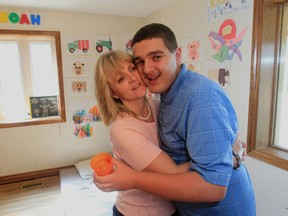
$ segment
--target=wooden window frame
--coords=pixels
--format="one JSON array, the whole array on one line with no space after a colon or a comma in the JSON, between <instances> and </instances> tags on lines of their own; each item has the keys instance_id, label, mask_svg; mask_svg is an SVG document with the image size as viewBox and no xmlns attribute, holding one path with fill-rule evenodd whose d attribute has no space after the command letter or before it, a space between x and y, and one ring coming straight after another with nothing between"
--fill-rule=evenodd
<instances>
[{"instance_id":1,"label":"wooden window frame","mask_svg":"<svg viewBox=\"0 0 288 216\"><path fill-rule=\"evenodd\" d=\"M249 115L248 124L248 136L247 140L248 144L248 155L256 158L285 170L288 170L288 150L273 146L275 124L275 119L277 91L277 80L278 76L280 43L282 20L282 8L283 4L287 4L288 0L255 0L254 5L253 28L251 69L250 84Z\"/></svg>"},{"instance_id":2,"label":"wooden window frame","mask_svg":"<svg viewBox=\"0 0 288 216\"><path fill-rule=\"evenodd\" d=\"M27 119L15 122L10 122L0 121L0 128L7 128L23 126L38 125L46 124L59 123L66 122L65 102L64 97L63 71L62 60L61 47L61 43L60 32L58 31L47 31L25 30L16 30L4 29L0 29L0 35L7 35L32 36L52 36L55 40L55 45L57 65L58 77L59 94L58 103L58 111L59 115L57 116L46 117L40 118L35 118Z\"/></svg>"}]
</instances>

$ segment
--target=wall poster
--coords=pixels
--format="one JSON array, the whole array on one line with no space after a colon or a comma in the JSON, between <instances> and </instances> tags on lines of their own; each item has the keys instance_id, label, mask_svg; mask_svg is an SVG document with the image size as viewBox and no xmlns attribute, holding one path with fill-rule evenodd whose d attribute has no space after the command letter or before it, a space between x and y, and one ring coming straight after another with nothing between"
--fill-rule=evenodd
<instances>
[{"instance_id":1,"label":"wall poster","mask_svg":"<svg viewBox=\"0 0 288 216\"><path fill-rule=\"evenodd\" d=\"M57 96L42 96L40 97L30 97L31 116L33 118L37 118L53 116L58 116L58 101Z\"/></svg>"}]
</instances>

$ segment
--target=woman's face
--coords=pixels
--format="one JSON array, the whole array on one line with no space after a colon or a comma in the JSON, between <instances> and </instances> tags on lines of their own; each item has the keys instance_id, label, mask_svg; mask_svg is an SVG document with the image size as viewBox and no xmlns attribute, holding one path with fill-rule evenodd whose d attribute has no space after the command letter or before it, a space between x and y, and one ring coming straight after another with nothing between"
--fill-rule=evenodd
<instances>
[{"instance_id":1,"label":"woman's face","mask_svg":"<svg viewBox=\"0 0 288 216\"><path fill-rule=\"evenodd\" d=\"M110 87L113 92L113 97L121 100L123 104L142 98L146 95L147 89L139 75L137 69L133 63L127 63L129 62L122 64L123 68L116 76L115 76L113 81L110 85Z\"/></svg>"}]
</instances>

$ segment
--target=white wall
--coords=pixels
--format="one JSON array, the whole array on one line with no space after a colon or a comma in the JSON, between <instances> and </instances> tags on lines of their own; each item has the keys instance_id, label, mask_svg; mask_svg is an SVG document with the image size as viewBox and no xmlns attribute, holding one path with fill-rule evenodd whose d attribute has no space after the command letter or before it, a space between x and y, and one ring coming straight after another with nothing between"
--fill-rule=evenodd
<instances>
[{"instance_id":1,"label":"white wall","mask_svg":"<svg viewBox=\"0 0 288 216\"><path fill-rule=\"evenodd\" d=\"M69 87L71 93L71 87L66 83L68 74L71 73L65 66L67 62L71 61L72 56L68 54L66 46L67 44L67 38L81 36L94 38L98 35L110 35L117 38L118 48L123 44L127 34L134 33L143 23L143 19L138 18L76 13L49 11L41 11L14 9L9 8L8 12L27 13L32 13L41 14L41 25L39 26L0 23L0 28L11 29L53 30L61 32L62 54L64 71L65 97L67 121L66 123L35 126L20 127L5 129L0 129L0 176L4 176L8 175L71 165L83 159L89 158L96 153L104 151L110 151L110 147L108 139L106 126L101 122L96 123L94 127L94 136L87 138L77 138L73 133L74 125L72 119L75 104L96 102L93 94L87 97L72 97L68 93ZM93 72L98 55L92 54L87 57L94 64L91 71L85 71L93 83ZM91 45L91 49L95 50L95 46ZM80 59L84 56L79 56Z\"/></svg>"},{"instance_id":2,"label":"white wall","mask_svg":"<svg viewBox=\"0 0 288 216\"><path fill-rule=\"evenodd\" d=\"M288 179L288 172L255 159L248 156L245 162L250 174L255 191L257 208L257 216L272 216L270 215L284 216L288 216L288 189L287 185ZM212 24L208 24L207 19L207 1L191 0L178 0L170 4L158 12L146 19L146 23L155 22L161 22L169 26L175 31L178 41L186 38L202 36L203 34L207 39L206 49L204 61L212 57L206 54L213 53L209 47L210 43L207 36L210 31L218 31L221 21ZM251 55L253 19L253 4L250 9L242 13L236 14L231 17L237 24L237 35L244 27L249 27L244 37L243 42L240 48L241 50L243 59L240 61L234 57L231 62L231 87L226 89L231 98L237 112L240 126L240 138L247 141L248 121L249 93L250 77Z\"/></svg>"},{"instance_id":3,"label":"white wall","mask_svg":"<svg viewBox=\"0 0 288 216\"><path fill-rule=\"evenodd\" d=\"M99 151L109 150L106 131L105 127L99 123L95 136L91 139L83 140L75 139L71 133L71 124L61 124L2 129L0 131L0 176L72 164L80 159L88 157ZM217 31L221 22L217 22L212 24L208 24L207 17L207 1L191 0L177 0L153 15L144 20L135 18L103 16L70 13L48 12L41 12L43 19L43 25L40 27L51 30L60 30L62 35L89 35L110 33L121 38L123 33L136 31L143 23L160 22L166 24L174 30L179 41L186 38L202 36L207 37L207 41L204 60L210 60L211 48L207 36L210 31ZM256 194L257 210L257 216L269 216L273 215L282 216L288 215L288 189L287 185L288 179L288 172L254 159L248 156L245 164L249 170ZM238 114L240 126L240 137L243 141L247 139L248 112L250 76L253 5L243 13L236 14L231 17L237 24L238 32L245 27L249 28L245 34L241 48L243 58L241 62L235 57L231 62L231 87L226 89L232 100ZM6 28L15 27L15 25ZM63 55L64 60L67 58Z\"/></svg>"}]
</instances>

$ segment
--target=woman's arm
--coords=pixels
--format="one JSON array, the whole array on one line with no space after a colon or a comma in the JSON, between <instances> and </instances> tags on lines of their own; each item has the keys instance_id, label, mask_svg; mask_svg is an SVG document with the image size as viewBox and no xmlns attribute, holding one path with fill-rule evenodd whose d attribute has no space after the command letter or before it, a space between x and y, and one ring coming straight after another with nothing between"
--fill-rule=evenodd
<instances>
[{"instance_id":1,"label":"woman's arm","mask_svg":"<svg viewBox=\"0 0 288 216\"><path fill-rule=\"evenodd\" d=\"M161 173L171 173L169 174L177 173L188 172L189 170L189 162L184 163L180 165L178 165L172 160L168 154L163 151L142 171L156 172Z\"/></svg>"},{"instance_id":2,"label":"woman's arm","mask_svg":"<svg viewBox=\"0 0 288 216\"><path fill-rule=\"evenodd\" d=\"M158 140L157 135L157 127L155 126L155 131L149 133L144 131L145 127L141 126L141 125L134 122L130 123L129 119L125 120L121 120L115 122L111 125L109 133L113 148L113 152L118 156L116 158L123 160L131 167L136 170L143 170L151 172L170 173L188 172L189 168L189 162L179 166L170 158L168 154L161 150L158 143L153 143L153 140L156 141Z\"/></svg>"}]
</instances>

